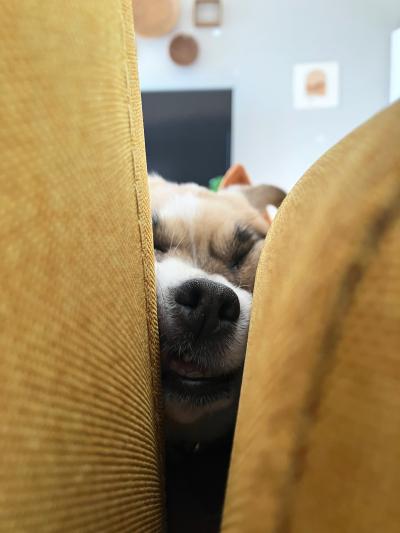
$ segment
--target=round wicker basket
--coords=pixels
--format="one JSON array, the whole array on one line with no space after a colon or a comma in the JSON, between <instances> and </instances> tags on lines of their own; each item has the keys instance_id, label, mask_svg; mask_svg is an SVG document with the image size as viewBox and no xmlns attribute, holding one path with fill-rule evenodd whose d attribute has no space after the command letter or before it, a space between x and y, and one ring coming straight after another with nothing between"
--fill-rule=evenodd
<instances>
[{"instance_id":1,"label":"round wicker basket","mask_svg":"<svg viewBox=\"0 0 400 533\"><path fill-rule=\"evenodd\" d=\"M145 37L159 37L171 32L177 23L180 13L180 0L133 0L133 6L135 29L138 34Z\"/></svg>"}]
</instances>

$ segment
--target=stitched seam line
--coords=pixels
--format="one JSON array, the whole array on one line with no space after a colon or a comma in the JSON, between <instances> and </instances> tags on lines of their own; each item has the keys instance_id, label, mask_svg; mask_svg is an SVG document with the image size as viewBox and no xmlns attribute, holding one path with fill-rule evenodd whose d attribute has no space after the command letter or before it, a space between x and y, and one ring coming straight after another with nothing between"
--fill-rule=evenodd
<instances>
[{"instance_id":1,"label":"stitched seam line","mask_svg":"<svg viewBox=\"0 0 400 533\"><path fill-rule=\"evenodd\" d=\"M129 122L131 149L131 156L134 174L133 181L135 188L135 196L138 218L143 275L145 285L144 289L145 295L147 334L150 358L152 394L154 409L154 419L156 430L158 468L161 481L161 488L165 487L163 461L163 449L161 445L163 433L163 429L161 421L161 403L159 393L159 381L158 377L159 372L158 368L158 337L157 326L151 322L152 312L148 288L149 284L149 276L148 263L145 252L143 225L147 222L144 221L139 199L142 198L140 181L138 178L138 171L135 158L135 148L133 140L134 136L135 121L132 116L131 102L134 96L129 73L129 61L127 47L127 38L125 22L123 14L124 4L124 0L122 0L120 5L121 9L121 22L125 56L125 79L127 94L127 103ZM162 497L165 491L161 490Z\"/></svg>"},{"instance_id":2,"label":"stitched seam line","mask_svg":"<svg viewBox=\"0 0 400 533\"><path fill-rule=\"evenodd\" d=\"M302 421L297 440L292 453L292 461L286 486L283 492L287 494L281 508L277 522L276 533L290 533L292 529L292 511L295 499L295 487L301 481L307 456L309 436L318 421L317 412L326 391L324 385L334 367L334 360L337 353L336 349L341 338L342 325L351 311L357 289L367 272L376 250L379 246L381 241L400 215L400 187L392 197L390 204L381 210L367 228L362 247L345 272L341 281L339 292L330 323L322 340L319 352L319 358L312 383L305 402L304 413L307 421Z\"/></svg>"}]
</instances>

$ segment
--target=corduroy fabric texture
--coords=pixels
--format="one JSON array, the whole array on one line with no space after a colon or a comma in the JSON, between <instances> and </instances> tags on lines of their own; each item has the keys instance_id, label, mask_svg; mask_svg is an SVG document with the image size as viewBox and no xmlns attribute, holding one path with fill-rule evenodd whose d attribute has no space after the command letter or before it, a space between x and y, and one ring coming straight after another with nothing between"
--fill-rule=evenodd
<instances>
[{"instance_id":1,"label":"corduroy fabric texture","mask_svg":"<svg viewBox=\"0 0 400 533\"><path fill-rule=\"evenodd\" d=\"M123 531L157 532L163 527L162 452L160 442L158 347L151 232L139 92L133 45L131 1L73 0L58 3L51 0L22 0L1 3L0 11L0 243L0 377L0 532Z\"/></svg>"},{"instance_id":2,"label":"corduroy fabric texture","mask_svg":"<svg viewBox=\"0 0 400 533\"><path fill-rule=\"evenodd\" d=\"M354 533L399 532L400 523L400 319L400 102L372 119L332 149L304 176L285 201L271 229L257 275L247 357L222 528L224 533Z\"/></svg>"}]
</instances>

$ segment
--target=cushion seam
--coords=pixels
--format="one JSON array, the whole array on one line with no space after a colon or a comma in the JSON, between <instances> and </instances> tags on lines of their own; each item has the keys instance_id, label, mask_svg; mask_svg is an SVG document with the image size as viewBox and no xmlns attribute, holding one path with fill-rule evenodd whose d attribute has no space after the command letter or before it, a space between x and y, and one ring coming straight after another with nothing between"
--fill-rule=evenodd
<instances>
[{"instance_id":1,"label":"cushion seam","mask_svg":"<svg viewBox=\"0 0 400 533\"><path fill-rule=\"evenodd\" d=\"M133 141L135 124L132 115L131 103L133 96L133 90L129 70L129 62L127 48L127 37L123 11L124 0L120 3L121 9L121 21L125 55L124 60L127 106L131 146L130 150L133 169L133 182L135 190L135 198L137 210L138 222L140 241L143 276L144 280L144 289L146 309L146 314L147 336L148 340L151 376L152 395L154 410L154 418L156 429L156 437L158 446L157 457L162 486L164 485L163 468L163 454L161 444L162 439L161 404L158 393L159 385L155 375L158 370L158 336L156 331L153 336L154 325L151 321L152 313L150 303L151 299L149 293L149 272L146 259L143 230L144 224L148 223L143 218L143 214L139 199L141 196L141 187L138 175L135 153L135 147Z\"/></svg>"}]
</instances>

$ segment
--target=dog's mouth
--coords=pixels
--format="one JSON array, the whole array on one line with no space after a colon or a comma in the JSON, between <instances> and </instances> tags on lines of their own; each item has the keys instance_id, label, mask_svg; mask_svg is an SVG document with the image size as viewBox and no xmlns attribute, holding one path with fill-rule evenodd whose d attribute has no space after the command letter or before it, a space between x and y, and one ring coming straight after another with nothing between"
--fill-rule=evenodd
<instances>
[{"instance_id":1,"label":"dog's mouth","mask_svg":"<svg viewBox=\"0 0 400 533\"><path fill-rule=\"evenodd\" d=\"M172 357L163 366L162 380L164 388L169 394L174 393L182 400L192 400L203 403L207 403L221 399L230 397L234 389L240 386L240 381L242 372L242 368L226 371L207 368L190 361L186 361L180 358Z\"/></svg>"},{"instance_id":2,"label":"dog's mouth","mask_svg":"<svg viewBox=\"0 0 400 533\"><path fill-rule=\"evenodd\" d=\"M170 372L172 372L176 374L183 379L187 379L196 381L197 380L212 379L217 377L217 372L203 367L195 363L190 361L186 361L182 359L171 358L167 366Z\"/></svg>"}]
</instances>

